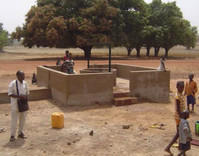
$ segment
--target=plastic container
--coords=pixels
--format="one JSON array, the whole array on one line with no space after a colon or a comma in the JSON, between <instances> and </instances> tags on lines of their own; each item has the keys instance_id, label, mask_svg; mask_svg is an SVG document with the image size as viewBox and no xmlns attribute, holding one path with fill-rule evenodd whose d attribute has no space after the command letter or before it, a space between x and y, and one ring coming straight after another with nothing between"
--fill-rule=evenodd
<instances>
[{"instance_id":1,"label":"plastic container","mask_svg":"<svg viewBox=\"0 0 199 156\"><path fill-rule=\"evenodd\" d=\"M52 128L55 128L60 129L64 127L64 113L58 112L54 112L53 114L52 112L51 119Z\"/></svg>"},{"instance_id":2,"label":"plastic container","mask_svg":"<svg viewBox=\"0 0 199 156\"><path fill-rule=\"evenodd\" d=\"M198 136L199 136L199 121L196 121L195 126L195 135Z\"/></svg>"}]
</instances>

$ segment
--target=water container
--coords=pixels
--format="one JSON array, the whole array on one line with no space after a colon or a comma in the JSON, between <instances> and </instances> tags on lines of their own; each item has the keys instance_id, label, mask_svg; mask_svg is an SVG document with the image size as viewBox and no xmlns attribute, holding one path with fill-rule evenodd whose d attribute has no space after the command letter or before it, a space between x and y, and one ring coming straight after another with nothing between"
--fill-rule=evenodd
<instances>
[{"instance_id":1,"label":"water container","mask_svg":"<svg viewBox=\"0 0 199 156\"><path fill-rule=\"evenodd\" d=\"M199 121L196 121L195 126L195 135L198 136L199 136Z\"/></svg>"},{"instance_id":2,"label":"water container","mask_svg":"<svg viewBox=\"0 0 199 156\"><path fill-rule=\"evenodd\" d=\"M52 112L51 119L52 128L58 128L59 129L64 127L64 113L58 112L54 112L53 114Z\"/></svg>"}]
</instances>

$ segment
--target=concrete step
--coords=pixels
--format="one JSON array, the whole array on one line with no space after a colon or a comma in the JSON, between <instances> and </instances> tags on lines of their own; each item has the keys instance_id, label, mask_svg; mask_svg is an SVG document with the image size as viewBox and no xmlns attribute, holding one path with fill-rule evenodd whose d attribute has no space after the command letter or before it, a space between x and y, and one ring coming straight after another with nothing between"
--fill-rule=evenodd
<instances>
[{"instance_id":1,"label":"concrete step","mask_svg":"<svg viewBox=\"0 0 199 156\"><path fill-rule=\"evenodd\" d=\"M114 98L125 97L129 97L130 93L131 92L114 92L113 94Z\"/></svg>"},{"instance_id":2,"label":"concrete step","mask_svg":"<svg viewBox=\"0 0 199 156\"><path fill-rule=\"evenodd\" d=\"M118 106L122 106L134 104L138 103L138 98L134 97L120 97L118 98L114 98L114 105Z\"/></svg>"},{"instance_id":3,"label":"concrete step","mask_svg":"<svg viewBox=\"0 0 199 156\"><path fill-rule=\"evenodd\" d=\"M43 87L38 88L30 89L30 96L29 94L28 99L29 101L42 100L51 98L51 93L50 89ZM8 97L8 93L6 92L1 92L0 95L0 104L5 104L10 102L10 97Z\"/></svg>"}]
</instances>

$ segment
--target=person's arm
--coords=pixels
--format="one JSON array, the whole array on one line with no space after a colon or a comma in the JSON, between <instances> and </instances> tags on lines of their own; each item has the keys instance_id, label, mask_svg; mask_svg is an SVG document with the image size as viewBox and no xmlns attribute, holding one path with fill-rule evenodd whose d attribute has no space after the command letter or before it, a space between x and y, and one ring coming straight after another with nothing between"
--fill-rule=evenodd
<instances>
[{"instance_id":1,"label":"person's arm","mask_svg":"<svg viewBox=\"0 0 199 156\"><path fill-rule=\"evenodd\" d=\"M198 91L197 84L195 81L194 92L194 94Z\"/></svg>"},{"instance_id":2,"label":"person's arm","mask_svg":"<svg viewBox=\"0 0 199 156\"><path fill-rule=\"evenodd\" d=\"M185 87L184 95L187 95L188 84L186 82Z\"/></svg>"},{"instance_id":3,"label":"person's arm","mask_svg":"<svg viewBox=\"0 0 199 156\"><path fill-rule=\"evenodd\" d=\"M10 94L12 95L9 95L9 97L18 98L20 98L20 96L14 94Z\"/></svg>"},{"instance_id":4,"label":"person's arm","mask_svg":"<svg viewBox=\"0 0 199 156\"><path fill-rule=\"evenodd\" d=\"M19 99L24 97L22 96L18 96L20 95L15 94L15 90L14 87L16 87L15 83L14 82L16 81L12 82L11 82L8 87L8 95L9 97L18 98Z\"/></svg>"},{"instance_id":5,"label":"person's arm","mask_svg":"<svg viewBox=\"0 0 199 156\"><path fill-rule=\"evenodd\" d=\"M25 98L28 98L29 93L28 84L26 83L25 87L26 85L26 93Z\"/></svg>"}]
</instances>

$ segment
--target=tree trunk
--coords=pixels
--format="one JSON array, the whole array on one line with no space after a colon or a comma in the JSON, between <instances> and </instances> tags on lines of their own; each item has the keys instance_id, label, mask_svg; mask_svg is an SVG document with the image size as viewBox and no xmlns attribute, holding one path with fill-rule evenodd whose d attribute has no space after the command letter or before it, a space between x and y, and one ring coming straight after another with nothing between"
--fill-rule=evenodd
<instances>
[{"instance_id":1,"label":"tree trunk","mask_svg":"<svg viewBox=\"0 0 199 156\"><path fill-rule=\"evenodd\" d=\"M147 51L146 56L150 56L150 51L151 47L146 47Z\"/></svg>"},{"instance_id":2,"label":"tree trunk","mask_svg":"<svg viewBox=\"0 0 199 156\"><path fill-rule=\"evenodd\" d=\"M83 48L80 48L84 50L84 54L86 60L87 58L87 68L91 67L90 66L90 62L91 52L92 46L89 46L85 47L81 47Z\"/></svg>"},{"instance_id":3,"label":"tree trunk","mask_svg":"<svg viewBox=\"0 0 199 156\"><path fill-rule=\"evenodd\" d=\"M127 49L128 54L126 55L130 56L132 51L132 48L127 47L126 49Z\"/></svg>"},{"instance_id":4,"label":"tree trunk","mask_svg":"<svg viewBox=\"0 0 199 156\"><path fill-rule=\"evenodd\" d=\"M3 48L1 46L0 48L0 52L3 52Z\"/></svg>"},{"instance_id":5,"label":"tree trunk","mask_svg":"<svg viewBox=\"0 0 199 156\"><path fill-rule=\"evenodd\" d=\"M158 57L160 47L156 47L154 48L155 52L154 50L154 56L157 57Z\"/></svg>"},{"instance_id":6,"label":"tree trunk","mask_svg":"<svg viewBox=\"0 0 199 156\"><path fill-rule=\"evenodd\" d=\"M168 48L165 48L165 58L168 58L168 54L169 50Z\"/></svg>"},{"instance_id":7,"label":"tree trunk","mask_svg":"<svg viewBox=\"0 0 199 156\"><path fill-rule=\"evenodd\" d=\"M141 48L140 47L136 47L137 55L135 56L140 57L140 50Z\"/></svg>"}]
</instances>

